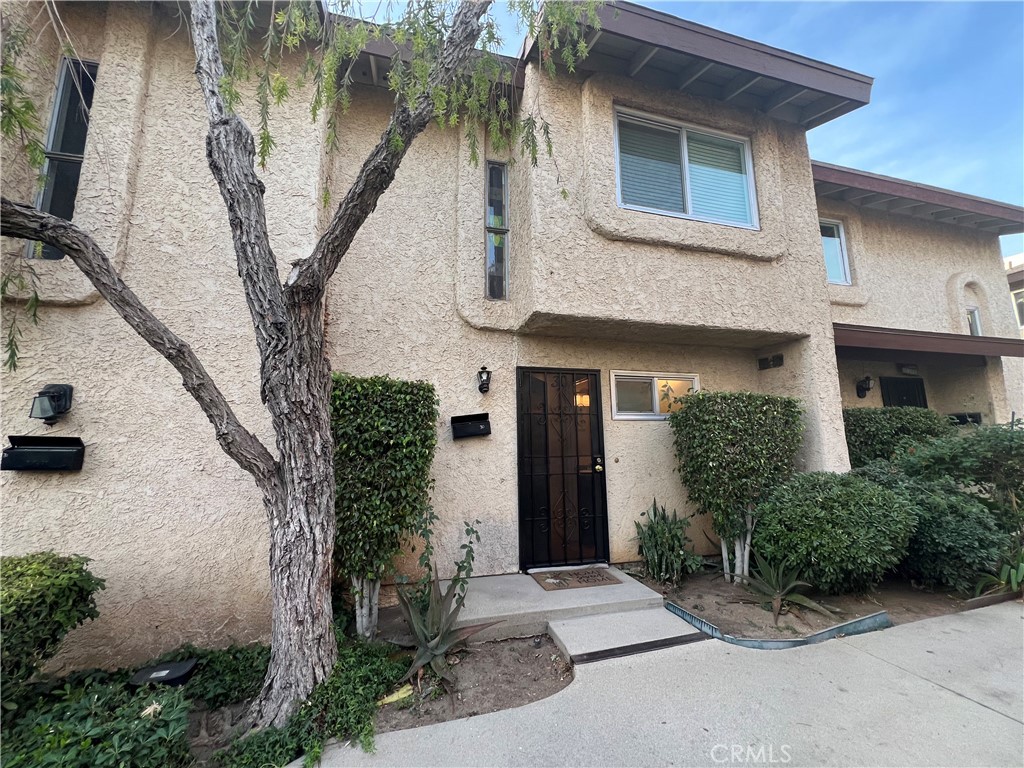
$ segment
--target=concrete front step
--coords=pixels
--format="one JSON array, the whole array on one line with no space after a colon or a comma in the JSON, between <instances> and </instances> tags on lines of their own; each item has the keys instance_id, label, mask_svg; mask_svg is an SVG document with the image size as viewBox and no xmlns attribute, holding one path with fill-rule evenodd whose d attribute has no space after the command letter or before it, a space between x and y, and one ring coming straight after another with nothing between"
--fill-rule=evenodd
<instances>
[{"instance_id":1,"label":"concrete front step","mask_svg":"<svg viewBox=\"0 0 1024 768\"><path fill-rule=\"evenodd\" d=\"M462 626L498 621L499 623L472 637L470 643L540 634L546 632L550 623L587 616L637 611L654 608L665 613L662 596L612 566L607 572L620 580L621 584L572 589L546 591L528 574L515 574L472 578L458 624Z\"/></svg>"},{"instance_id":2,"label":"concrete front step","mask_svg":"<svg viewBox=\"0 0 1024 768\"><path fill-rule=\"evenodd\" d=\"M709 638L685 621L660 607L550 621L548 632L566 657L577 663L582 663L679 645Z\"/></svg>"}]
</instances>

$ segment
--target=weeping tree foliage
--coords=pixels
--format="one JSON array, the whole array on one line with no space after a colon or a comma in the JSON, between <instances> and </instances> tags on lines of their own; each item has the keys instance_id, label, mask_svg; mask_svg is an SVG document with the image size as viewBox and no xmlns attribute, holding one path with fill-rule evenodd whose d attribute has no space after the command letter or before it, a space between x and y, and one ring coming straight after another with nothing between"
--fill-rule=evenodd
<instances>
[{"instance_id":1,"label":"weeping tree foliage","mask_svg":"<svg viewBox=\"0 0 1024 768\"><path fill-rule=\"evenodd\" d=\"M221 194L260 361L261 396L276 437L270 448L244 426L187 342L171 330L135 295L89 232L22 202L0 198L0 219L5 235L48 244L64 252L120 317L168 361L211 422L219 446L254 479L265 506L270 533L271 658L263 688L249 712L254 726L281 725L314 688L329 677L337 655L331 612L332 553L336 530L334 456L330 414L330 373L324 347L323 299L327 285L360 229L387 190L412 143L430 125L465 131L473 145L482 131L493 147L533 161L552 149L543 117L517 104L510 70L491 52L498 42L498 27L488 14L492 0L417 0L392 6L380 4L375 18L357 17L358 6L342 0L328 4L340 15L323 14L321 5L313 1L216 3L212 0L195 0L184 10L195 52L196 106L202 105L208 120L208 136L193 152L204 153ZM372 40L392 44L395 51L386 85L393 95L394 109L347 191L336 202L324 197L331 215L310 255L295 262L282 282L267 227L264 198L267 191L256 171L277 151L286 163L289 147L275 145L274 114L287 107L298 88L312 85L311 120L325 120L328 149L340 142L339 126L348 108L357 109L351 74L357 53ZM514 0L509 5L538 43L543 70L570 69L586 54L585 25L598 26L597 2L546 2L541 13L531 0ZM17 63L26 39L12 26L3 46L3 137L32 153L40 145L39 117ZM47 0L45 8L64 51L74 55L56 4ZM241 103L254 108L259 122L252 129L234 111ZM297 78L283 64L301 55L303 64ZM27 281L4 281L6 299Z\"/></svg>"},{"instance_id":2,"label":"weeping tree foliage","mask_svg":"<svg viewBox=\"0 0 1024 768\"><path fill-rule=\"evenodd\" d=\"M721 539L724 575L727 581L748 577L751 540L755 523L754 505L793 473L795 457L801 442L802 425L800 403L794 398L743 392L697 392L686 397L681 408L669 416L674 435L679 473L690 500L698 505L699 512L712 515L713 530ZM730 543L733 567L730 571Z\"/></svg>"}]
</instances>

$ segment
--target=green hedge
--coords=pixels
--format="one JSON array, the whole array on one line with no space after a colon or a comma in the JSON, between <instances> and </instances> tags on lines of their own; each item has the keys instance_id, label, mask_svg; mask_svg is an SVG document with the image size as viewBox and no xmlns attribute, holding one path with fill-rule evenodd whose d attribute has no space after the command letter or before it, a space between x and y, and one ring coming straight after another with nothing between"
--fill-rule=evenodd
<instances>
[{"instance_id":1,"label":"green hedge","mask_svg":"<svg viewBox=\"0 0 1024 768\"><path fill-rule=\"evenodd\" d=\"M702 391L686 396L682 408L670 414L670 423L674 433L679 474L691 501L698 505L699 512L713 515L715 533L725 539L735 539L745 530L744 516L749 507L792 473L794 459L801 442L801 409L798 401L792 398L743 392L710 392Z\"/></svg>"},{"instance_id":2,"label":"green hedge","mask_svg":"<svg viewBox=\"0 0 1024 768\"><path fill-rule=\"evenodd\" d=\"M901 444L907 441L925 441L932 438L955 435L957 430L947 417L929 409L912 407L885 407L881 408L849 408L843 410L847 443L852 467L860 467L878 459L891 459Z\"/></svg>"},{"instance_id":3,"label":"green hedge","mask_svg":"<svg viewBox=\"0 0 1024 768\"><path fill-rule=\"evenodd\" d=\"M928 479L908 477L890 463L878 461L858 470L857 474L886 487L904 497L915 510L917 524L900 569L903 574L926 587L948 587L964 594L971 594L979 574L990 571L1010 544L1010 537L999 531L989 510L974 498L960 491L956 482L946 477Z\"/></svg>"},{"instance_id":4,"label":"green hedge","mask_svg":"<svg viewBox=\"0 0 1024 768\"><path fill-rule=\"evenodd\" d=\"M895 461L910 476L933 480L948 477L956 481L963 490L973 495L993 512L998 526L1005 532L1019 537L1024 519L1024 429L1018 420L1016 428L1006 425L991 425L971 428L918 445L905 447Z\"/></svg>"},{"instance_id":5,"label":"green hedge","mask_svg":"<svg viewBox=\"0 0 1024 768\"><path fill-rule=\"evenodd\" d=\"M98 617L94 594L104 587L104 581L94 576L86 567L89 558L77 555L61 556L51 551L19 556L0 557L0 621L2 625L2 659L0 669L4 686L15 686L29 679L44 662L55 654L60 643L68 632L85 621Z\"/></svg>"},{"instance_id":6,"label":"green hedge","mask_svg":"<svg viewBox=\"0 0 1024 768\"><path fill-rule=\"evenodd\" d=\"M339 576L378 579L384 575L401 548L403 540L429 510L430 471L437 439L438 399L430 383L402 381L381 376L365 378L335 373L331 397L331 414L335 461L337 532L335 555L336 572Z\"/></svg>"},{"instance_id":7,"label":"green hedge","mask_svg":"<svg viewBox=\"0 0 1024 768\"><path fill-rule=\"evenodd\" d=\"M805 579L817 588L830 593L864 592L876 584L903 559L916 523L916 509L903 496L866 479L851 474L803 473L776 488L757 509L757 524L754 531L753 549L771 562L788 561L804 570Z\"/></svg>"}]
</instances>

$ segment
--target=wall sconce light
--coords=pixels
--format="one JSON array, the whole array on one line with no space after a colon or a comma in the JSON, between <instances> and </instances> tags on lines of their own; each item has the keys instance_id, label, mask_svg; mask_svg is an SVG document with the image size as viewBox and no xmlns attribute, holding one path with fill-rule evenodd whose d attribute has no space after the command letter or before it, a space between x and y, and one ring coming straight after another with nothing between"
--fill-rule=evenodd
<instances>
[{"instance_id":1,"label":"wall sconce light","mask_svg":"<svg viewBox=\"0 0 1024 768\"><path fill-rule=\"evenodd\" d=\"M488 370L486 366L482 366L477 374L478 382L479 382L478 387L480 394L487 393L489 389L492 372Z\"/></svg>"},{"instance_id":2,"label":"wall sconce light","mask_svg":"<svg viewBox=\"0 0 1024 768\"><path fill-rule=\"evenodd\" d=\"M48 384L34 397L29 414L30 418L42 419L44 424L51 425L55 424L61 416L70 410L72 401L73 387L67 384Z\"/></svg>"},{"instance_id":3,"label":"wall sconce light","mask_svg":"<svg viewBox=\"0 0 1024 768\"><path fill-rule=\"evenodd\" d=\"M874 383L870 375L868 375L856 382L856 393L858 398L866 398L868 392L873 389Z\"/></svg>"}]
</instances>

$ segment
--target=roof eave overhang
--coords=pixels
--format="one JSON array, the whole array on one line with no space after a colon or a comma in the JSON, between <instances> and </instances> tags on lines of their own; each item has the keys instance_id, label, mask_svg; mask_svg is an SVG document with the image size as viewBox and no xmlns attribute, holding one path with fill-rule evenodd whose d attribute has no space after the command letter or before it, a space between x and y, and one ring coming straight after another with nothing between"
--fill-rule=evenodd
<instances>
[{"instance_id":1,"label":"roof eave overhang","mask_svg":"<svg viewBox=\"0 0 1024 768\"><path fill-rule=\"evenodd\" d=\"M1024 339L945 333L834 323L835 346L866 349L887 350L914 353L937 353L951 355L990 357L1024 357Z\"/></svg>"},{"instance_id":2,"label":"roof eave overhang","mask_svg":"<svg viewBox=\"0 0 1024 768\"><path fill-rule=\"evenodd\" d=\"M817 198L853 204L866 209L908 216L919 219L964 227L995 235L1024 233L1024 208L1009 204L908 181L812 160L812 171Z\"/></svg>"}]
</instances>

